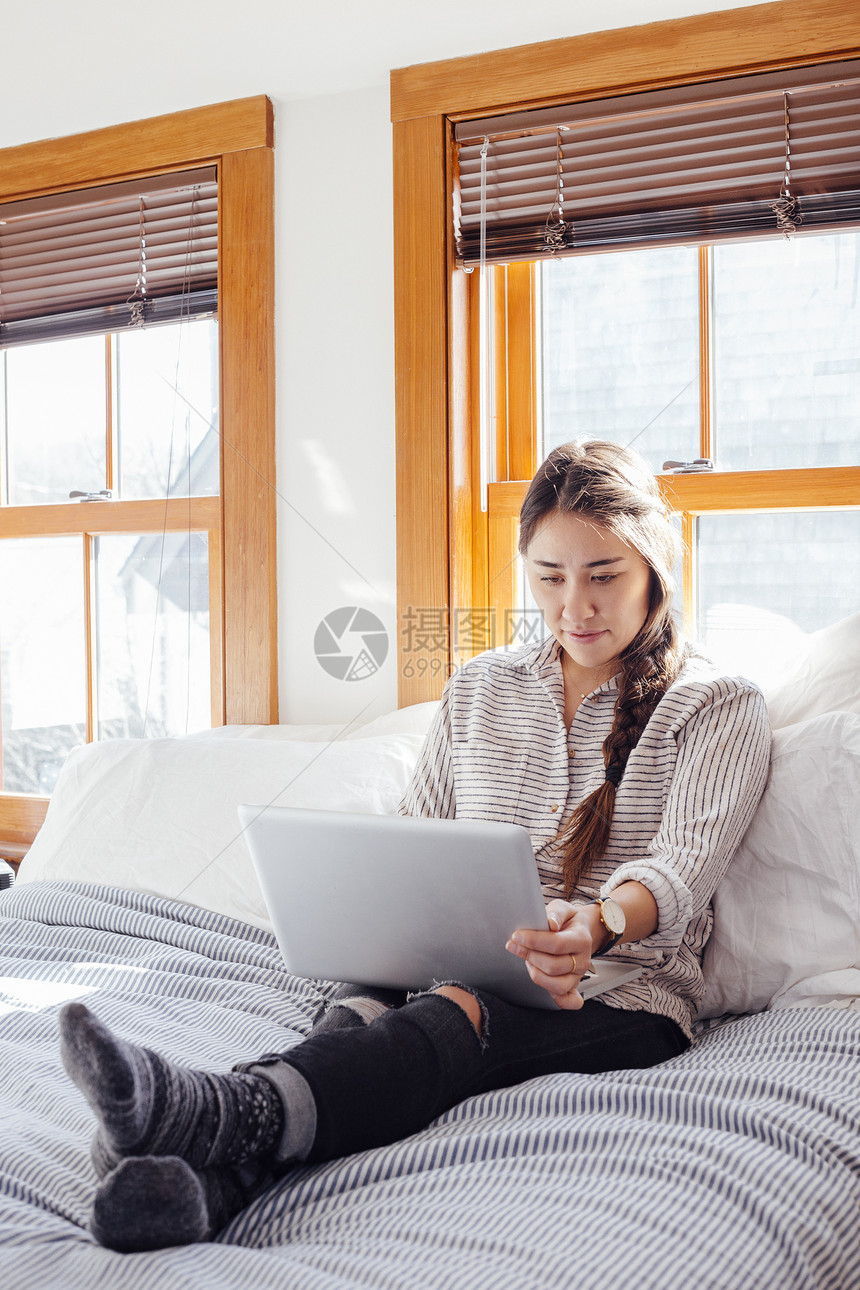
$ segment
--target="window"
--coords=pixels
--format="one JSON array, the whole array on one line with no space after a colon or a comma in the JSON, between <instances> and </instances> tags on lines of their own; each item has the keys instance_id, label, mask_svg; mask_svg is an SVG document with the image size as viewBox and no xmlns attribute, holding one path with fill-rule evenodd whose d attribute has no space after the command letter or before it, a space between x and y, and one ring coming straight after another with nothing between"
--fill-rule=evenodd
<instances>
[{"instance_id":1,"label":"window","mask_svg":"<svg viewBox=\"0 0 860 1290\"><path fill-rule=\"evenodd\" d=\"M173 733L205 722L276 722L274 507L272 111L262 96L0 152L0 203L41 202L47 195L135 181L160 184L162 176L207 166L217 175L218 196L217 314L180 321L156 317L157 325L13 346L3 350L4 412L0 520L0 577L9 591L0 632L19 631L10 675L17 673L17 688L2 693L5 732L15 702L31 706L20 713L26 753L13 748L5 768L14 790L0 794L0 837L3 855L20 856L39 825L64 741L121 733ZM69 501L68 492L96 493L107 487L117 494L111 501ZM152 411L166 389L171 407L166 417L140 416L142 404ZM155 650L134 631L144 617L159 637ZM166 659L182 673L177 694L160 664ZM40 749L34 730L40 726L63 732ZM45 666L44 641L52 635L62 646ZM8 581L12 557L31 581ZM160 587L161 613L151 614Z\"/></svg>"},{"instance_id":2,"label":"window","mask_svg":"<svg viewBox=\"0 0 860 1290\"><path fill-rule=\"evenodd\" d=\"M74 746L94 738L175 735L221 722L221 703L213 677L220 676L220 570L209 568L209 548L216 550L219 525L218 376L218 325L213 317L0 349L0 463L4 468L0 585L3 589L0 642L2 788L5 792L50 794L65 757Z\"/></svg>"},{"instance_id":3,"label":"window","mask_svg":"<svg viewBox=\"0 0 860 1290\"><path fill-rule=\"evenodd\" d=\"M539 389L535 462L574 433L634 445L660 474L667 460L713 459L716 475L664 480L667 496L686 486L688 503L677 501L686 539L685 568L678 571L687 626L723 667L742 670L764 684L775 679L802 637L860 609L860 509L845 509L832 485L860 460L860 300L860 232L850 231L696 248L663 248L542 262L532 268L540 306L535 343L537 371L526 375ZM734 472L745 493L728 513L720 511L721 472ZM495 643L522 636L526 625L506 620L498 605ZM526 588L518 579L515 595L523 613L535 623ZM769 509L761 509L761 488L768 489ZM508 420L508 436L523 432ZM507 383L522 377L509 368Z\"/></svg>"},{"instance_id":4,"label":"window","mask_svg":"<svg viewBox=\"0 0 860 1290\"><path fill-rule=\"evenodd\" d=\"M612 275L627 276L626 358L604 343L600 361L613 372L617 414L632 417L638 440L656 462L667 436L672 442L663 460L714 456L720 469L712 475L678 474L666 479L691 553L683 578L686 610L719 636L729 616L717 606L740 605L756 594L737 579L737 552L756 544L759 571L786 542L825 544L824 564L855 544L860 487L856 440L837 445L833 419L851 422L850 372L821 364L850 362L849 354L826 355L828 322L815 342L822 350L803 373L806 392L787 399L802 420L827 382L831 409L842 401L843 413L828 413L826 427L797 435L772 396L774 385L786 388L771 348L752 353L736 328L752 290L741 244L707 249L707 237L689 237L689 224L654 258L638 228L635 253L590 255L533 270L522 247L505 270L496 270L492 298L494 372L490 380L479 371L475 318L480 292L454 264L453 224L443 195L452 164L454 131L472 118L578 103L668 86L678 99L697 94L696 84L748 74L818 78L817 64L860 54L860 19L833 0L808 17L790 0L748 13L739 10L563 41L396 73L392 81L392 114L395 121L395 209L400 479L401 537L399 574L401 615L420 606L444 605L449 633L447 656L428 635L420 678L413 644L400 692L403 703L434 696L441 686L440 663L447 668L483 645L477 620L496 610L496 624L516 600L515 521L525 484L544 447L574 405L590 416L583 313L571 313L571 284L592 301L587 342L599 348L618 302ZM852 232L841 242L806 232L777 247L843 261L826 310L831 320L851 282ZM495 391L495 416L481 452L478 433L481 379ZM755 292L759 318L772 318L772 271L761 259ZM793 266L790 284L780 268L780 290L803 294L803 282L821 276L819 267ZM634 323L657 306L661 315L660 344ZM778 334L777 362L802 376L786 334ZM418 525L429 537L419 562L407 530ZM814 596L801 611L797 599L791 612L820 625ZM765 403L771 456L762 459L760 428ZM758 392L754 425L743 413L753 384ZM448 245L448 269L425 248ZM819 588L816 594L838 618L840 606ZM427 397L439 384L448 396L443 406ZM855 205L860 176L855 176L845 208ZM770 389L760 367L770 352ZM581 363L570 350L579 328Z\"/></svg>"}]
</instances>

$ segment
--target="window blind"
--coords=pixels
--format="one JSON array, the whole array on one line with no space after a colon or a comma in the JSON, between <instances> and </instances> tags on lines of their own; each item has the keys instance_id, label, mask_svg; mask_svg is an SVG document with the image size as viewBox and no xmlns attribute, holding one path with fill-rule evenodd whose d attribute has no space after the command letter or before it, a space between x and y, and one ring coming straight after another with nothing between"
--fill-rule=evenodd
<instances>
[{"instance_id":1,"label":"window blind","mask_svg":"<svg viewBox=\"0 0 860 1290\"><path fill-rule=\"evenodd\" d=\"M217 176L214 166L72 192L0 204L0 347L65 336L98 333L137 323L161 322L215 311L217 300Z\"/></svg>"},{"instance_id":2,"label":"window blind","mask_svg":"<svg viewBox=\"0 0 860 1290\"><path fill-rule=\"evenodd\" d=\"M462 122L455 126L454 220L458 263L469 266L480 262L483 226L486 260L500 262L667 243L701 243L787 231L812 232L860 223L860 61L835 63Z\"/></svg>"}]
</instances>

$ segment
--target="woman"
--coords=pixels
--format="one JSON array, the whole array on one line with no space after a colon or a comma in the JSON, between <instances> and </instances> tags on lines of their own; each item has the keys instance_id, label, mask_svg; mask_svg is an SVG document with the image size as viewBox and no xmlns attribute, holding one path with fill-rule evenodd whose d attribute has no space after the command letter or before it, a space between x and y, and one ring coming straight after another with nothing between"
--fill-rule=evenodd
<instances>
[{"instance_id":1,"label":"woman","mask_svg":"<svg viewBox=\"0 0 860 1290\"><path fill-rule=\"evenodd\" d=\"M653 1065L685 1050L702 987L701 959L711 926L710 898L753 814L766 780L771 738L762 695L746 681L722 676L679 640L670 612L677 541L651 472L635 454L610 443L593 442L554 449L530 486L521 514L520 544L529 582L551 636L536 646L478 657L450 679L401 810L407 814L514 821L528 828L547 903L548 930L520 929L507 944L558 1005L556 1010L518 1008L464 983L448 983L415 997L346 986L337 993L303 1044L218 1076L188 1071L114 1036L81 1004L68 1004L61 1017L64 1063L100 1119L92 1154L100 1181L91 1226L99 1241L121 1250L145 1249L209 1238L293 1161L318 1162L406 1137L467 1096L555 1071L593 1072ZM610 952L641 967L640 978L584 1003L578 988L594 957Z\"/></svg>"}]
</instances>

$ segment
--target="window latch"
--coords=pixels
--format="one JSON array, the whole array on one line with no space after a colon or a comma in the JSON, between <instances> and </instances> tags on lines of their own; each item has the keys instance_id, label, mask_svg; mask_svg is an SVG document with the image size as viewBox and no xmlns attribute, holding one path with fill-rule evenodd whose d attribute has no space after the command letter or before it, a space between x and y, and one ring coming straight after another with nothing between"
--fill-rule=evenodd
<instances>
[{"instance_id":1,"label":"window latch","mask_svg":"<svg viewBox=\"0 0 860 1290\"><path fill-rule=\"evenodd\" d=\"M108 500L112 498L112 490L108 489L104 489L96 492L90 492L79 490L70 491L69 496L70 499L77 499L82 502L100 502Z\"/></svg>"},{"instance_id":2,"label":"window latch","mask_svg":"<svg viewBox=\"0 0 860 1290\"><path fill-rule=\"evenodd\" d=\"M677 461L671 460L663 462L663 470L670 473L706 473L714 470L714 466L711 459L700 458L690 461Z\"/></svg>"}]
</instances>

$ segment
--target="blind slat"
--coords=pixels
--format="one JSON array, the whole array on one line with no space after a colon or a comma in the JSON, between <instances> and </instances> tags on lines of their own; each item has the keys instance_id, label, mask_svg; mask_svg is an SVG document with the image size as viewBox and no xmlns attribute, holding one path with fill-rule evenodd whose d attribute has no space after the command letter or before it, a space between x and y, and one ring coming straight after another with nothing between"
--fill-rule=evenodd
<instances>
[{"instance_id":1,"label":"blind slat","mask_svg":"<svg viewBox=\"0 0 860 1290\"><path fill-rule=\"evenodd\" d=\"M600 217L582 220L577 225L575 247L562 246L559 255L605 252L609 249L642 249L653 246L739 240L759 235L762 227L773 215L765 201L750 201L716 206ZM860 192L858 191L814 195L804 200L804 230L808 232L840 231L860 225ZM523 225L511 224L497 230L492 250L497 262L531 261L547 257L543 225L532 222ZM479 233L477 228L467 242L467 248L478 262Z\"/></svg>"},{"instance_id":2,"label":"blind slat","mask_svg":"<svg viewBox=\"0 0 860 1290\"><path fill-rule=\"evenodd\" d=\"M150 176L93 187L3 203L1 219L16 220L53 212L59 213L101 206L117 206L130 201L136 205L140 197L157 202L160 196L177 194L192 188L214 187L218 178L214 165L185 171Z\"/></svg>"},{"instance_id":3,"label":"blind slat","mask_svg":"<svg viewBox=\"0 0 860 1290\"><path fill-rule=\"evenodd\" d=\"M89 308L76 308L73 312L32 319L25 319L4 325L2 348L11 348L57 338L104 334L109 331L123 330L128 324L128 307L123 305L100 305ZM213 288L201 288L177 295L148 298L143 307L144 319L147 324L157 324L194 318L215 316L217 309L217 291Z\"/></svg>"},{"instance_id":4,"label":"blind slat","mask_svg":"<svg viewBox=\"0 0 860 1290\"><path fill-rule=\"evenodd\" d=\"M5 225L3 235L5 244L12 247L45 240L55 234L65 236L91 237L115 229L139 229L139 206L133 208L86 212L74 211L67 214L58 211L52 219L42 215L28 220L3 220L3 212L0 206L0 223ZM146 226L158 227L176 224L187 228L189 221L189 204L172 202L169 206L146 207ZM212 223L217 220L217 196L196 201L194 207L194 223Z\"/></svg>"},{"instance_id":5,"label":"blind slat","mask_svg":"<svg viewBox=\"0 0 860 1290\"><path fill-rule=\"evenodd\" d=\"M128 297L122 294L128 285L128 275L105 275L100 278L97 290L86 291L77 280L69 281L63 279L62 275L31 285L26 284L16 294L22 305L22 317L37 317L32 308L23 308L28 305L39 305L47 290L51 294L52 312L59 312L77 302L83 307L88 307L102 300L108 295L120 297L114 303L123 303ZM174 265L147 273L147 295L166 294L172 291L177 277ZM190 265L183 277L183 284L193 283L201 285L209 282L210 277L207 265Z\"/></svg>"},{"instance_id":6,"label":"blind slat","mask_svg":"<svg viewBox=\"0 0 860 1290\"><path fill-rule=\"evenodd\" d=\"M84 289L88 280L97 288L99 280L106 277L132 273L136 280L139 263L138 248L133 244L126 244L81 254L84 249L61 248L66 252L52 261L39 257L23 259L4 274L4 282L10 291L14 288L16 296L21 290L32 289L37 282L67 281L79 281ZM193 249L187 252L171 241L146 246L146 271L169 265L179 270L185 260L190 264L205 264L210 270L213 256L217 251L217 238L213 236L195 241Z\"/></svg>"}]
</instances>

